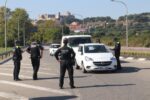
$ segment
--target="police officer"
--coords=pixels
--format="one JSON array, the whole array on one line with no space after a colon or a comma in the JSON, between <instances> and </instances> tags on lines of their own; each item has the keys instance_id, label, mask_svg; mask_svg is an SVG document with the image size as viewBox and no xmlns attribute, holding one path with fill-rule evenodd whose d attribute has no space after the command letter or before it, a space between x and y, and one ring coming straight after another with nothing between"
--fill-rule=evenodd
<instances>
[{"instance_id":1,"label":"police officer","mask_svg":"<svg viewBox=\"0 0 150 100\"><path fill-rule=\"evenodd\" d=\"M15 81L20 81L21 79L19 77L20 68L22 57L22 52L23 52L20 47L20 44L18 40L15 41L15 46L13 50L13 57L14 65L14 69L13 76Z\"/></svg>"},{"instance_id":2,"label":"police officer","mask_svg":"<svg viewBox=\"0 0 150 100\"><path fill-rule=\"evenodd\" d=\"M38 46L37 42L32 42L30 46L28 47L26 51L29 53L30 53L31 57L31 61L33 69L33 80L37 80L38 79L37 75L39 68L40 64L40 60L42 57L44 48L42 46Z\"/></svg>"},{"instance_id":3,"label":"police officer","mask_svg":"<svg viewBox=\"0 0 150 100\"><path fill-rule=\"evenodd\" d=\"M96 43L101 43L101 41L99 37L97 40L96 38Z\"/></svg>"},{"instance_id":4,"label":"police officer","mask_svg":"<svg viewBox=\"0 0 150 100\"><path fill-rule=\"evenodd\" d=\"M122 69L120 62L120 57L119 59L120 55L121 45L117 38L114 39L115 43L114 51L117 62L117 68L118 70Z\"/></svg>"},{"instance_id":5,"label":"police officer","mask_svg":"<svg viewBox=\"0 0 150 100\"><path fill-rule=\"evenodd\" d=\"M70 81L70 87L71 89L76 87L74 86L73 71L73 65L72 60L74 60L75 56L75 54L72 48L71 48L67 46L68 41L69 40L65 38L63 41L64 45L64 46L58 49L55 53L55 57L58 62L60 62L60 73L59 86L61 90L63 87L64 82L64 78L66 70L68 70L69 77ZM60 58L59 56L60 54Z\"/></svg>"}]
</instances>

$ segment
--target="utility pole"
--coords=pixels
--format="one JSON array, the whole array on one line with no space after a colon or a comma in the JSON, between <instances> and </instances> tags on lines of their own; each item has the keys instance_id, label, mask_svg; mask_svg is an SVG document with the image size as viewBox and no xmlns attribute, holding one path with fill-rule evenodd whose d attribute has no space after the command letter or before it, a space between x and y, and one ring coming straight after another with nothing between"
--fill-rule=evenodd
<instances>
[{"instance_id":1,"label":"utility pole","mask_svg":"<svg viewBox=\"0 0 150 100\"><path fill-rule=\"evenodd\" d=\"M4 13L5 25L5 52L7 49L7 7L6 9L7 0L5 0L5 8Z\"/></svg>"}]
</instances>

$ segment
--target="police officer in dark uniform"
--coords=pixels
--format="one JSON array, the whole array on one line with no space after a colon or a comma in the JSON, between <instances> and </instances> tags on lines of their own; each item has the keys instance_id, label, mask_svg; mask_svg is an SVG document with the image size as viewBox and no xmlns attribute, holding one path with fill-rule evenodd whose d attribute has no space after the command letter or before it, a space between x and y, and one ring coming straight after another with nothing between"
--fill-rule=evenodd
<instances>
[{"instance_id":1,"label":"police officer in dark uniform","mask_svg":"<svg viewBox=\"0 0 150 100\"><path fill-rule=\"evenodd\" d=\"M33 69L33 80L37 80L38 79L37 75L39 68L40 64L40 60L42 57L44 48L42 46L38 46L37 42L32 42L30 46L28 47L26 51L29 53L30 53L31 57L31 61Z\"/></svg>"},{"instance_id":2,"label":"police officer in dark uniform","mask_svg":"<svg viewBox=\"0 0 150 100\"><path fill-rule=\"evenodd\" d=\"M120 58L118 57L120 57L121 45L117 38L114 39L115 43L114 51L117 62L117 68L118 70L122 69L120 62Z\"/></svg>"},{"instance_id":3,"label":"police officer in dark uniform","mask_svg":"<svg viewBox=\"0 0 150 100\"><path fill-rule=\"evenodd\" d=\"M20 68L22 57L22 52L23 52L20 47L20 44L18 40L15 41L15 46L13 50L13 57L14 65L14 69L13 76L15 81L20 81L21 79L19 77Z\"/></svg>"},{"instance_id":4,"label":"police officer in dark uniform","mask_svg":"<svg viewBox=\"0 0 150 100\"><path fill-rule=\"evenodd\" d=\"M73 64L72 60L74 60L75 56L75 54L72 48L71 48L67 46L68 41L69 40L65 38L63 42L64 44L64 46L58 49L55 53L55 57L58 62L60 62L60 73L59 86L61 90L63 87L64 82L64 78L66 70L68 70L69 77L70 81L70 87L71 89L76 87L74 86L73 71ZM60 58L59 56L60 54Z\"/></svg>"},{"instance_id":5,"label":"police officer in dark uniform","mask_svg":"<svg viewBox=\"0 0 150 100\"><path fill-rule=\"evenodd\" d=\"M97 40L96 38L96 43L101 43L101 41L99 37Z\"/></svg>"}]
</instances>

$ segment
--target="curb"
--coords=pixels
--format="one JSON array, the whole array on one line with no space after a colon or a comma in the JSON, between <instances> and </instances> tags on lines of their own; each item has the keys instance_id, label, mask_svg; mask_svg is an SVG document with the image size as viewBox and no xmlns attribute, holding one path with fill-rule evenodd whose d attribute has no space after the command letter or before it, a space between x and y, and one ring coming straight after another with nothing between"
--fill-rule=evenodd
<instances>
[{"instance_id":1,"label":"curb","mask_svg":"<svg viewBox=\"0 0 150 100\"><path fill-rule=\"evenodd\" d=\"M12 59L12 57L8 57L10 58L5 59L1 61L0 60L0 65L1 65L7 62Z\"/></svg>"},{"instance_id":2,"label":"curb","mask_svg":"<svg viewBox=\"0 0 150 100\"><path fill-rule=\"evenodd\" d=\"M134 60L143 61L150 61L150 59L146 58L140 58L130 57L126 57L120 56L120 59L130 60Z\"/></svg>"}]
</instances>

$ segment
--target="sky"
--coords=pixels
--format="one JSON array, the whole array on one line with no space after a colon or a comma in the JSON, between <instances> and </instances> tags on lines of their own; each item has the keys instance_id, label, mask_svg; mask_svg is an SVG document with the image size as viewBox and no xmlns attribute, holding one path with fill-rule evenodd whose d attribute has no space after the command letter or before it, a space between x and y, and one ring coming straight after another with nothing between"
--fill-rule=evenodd
<instances>
[{"instance_id":1,"label":"sky","mask_svg":"<svg viewBox=\"0 0 150 100\"><path fill-rule=\"evenodd\" d=\"M82 19L88 17L102 17L109 16L114 19L118 19L117 18L126 14L126 10L124 5L120 3L116 2L112 2L111 0L7 0L7 7L13 10L16 8L25 8L28 13L30 18L33 19L37 19L38 17L38 15L47 13L50 14L56 14L59 12L63 12L61 13L68 11L75 15L78 18ZM129 14L137 14L145 12L150 12L150 0L121 0L127 5ZM0 0L0 6L4 6L5 2L5 0Z\"/></svg>"}]
</instances>

